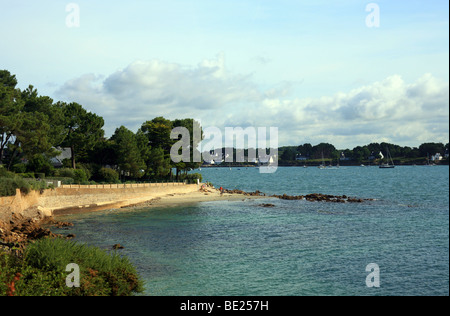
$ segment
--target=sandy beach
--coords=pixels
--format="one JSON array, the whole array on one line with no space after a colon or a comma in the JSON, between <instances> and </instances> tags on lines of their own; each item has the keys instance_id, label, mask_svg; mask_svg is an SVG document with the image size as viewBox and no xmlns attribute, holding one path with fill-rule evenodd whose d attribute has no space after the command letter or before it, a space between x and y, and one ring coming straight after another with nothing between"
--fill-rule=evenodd
<instances>
[{"instance_id":1,"label":"sandy beach","mask_svg":"<svg viewBox=\"0 0 450 316\"><path fill-rule=\"evenodd\" d=\"M221 194L219 190L214 188L208 188L206 189L183 193L156 194L149 196L128 199L119 201L109 202L103 202L92 204L66 207L52 210L53 216L56 218L63 215L76 214L111 209L126 209L150 207L173 207L185 205L191 205L202 202L221 201L236 201L240 200L266 198L266 196L252 195L242 193L225 193Z\"/></svg>"},{"instance_id":2,"label":"sandy beach","mask_svg":"<svg viewBox=\"0 0 450 316\"><path fill-rule=\"evenodd\" d=\"M127 201L131 204L121 207L123 208L140 207L169 207L183 205L189 205L198 203L202 202L217 201L233 201L249 199L269 198L265 196L260 196L240 194L235 194L225 193L221 194L219 190L215 189L208 189L208 192L199 191L188 193L179 193L169 194L162 196L157 197L149 200L141 201L136 201L134 204L132 200Z\"/></svg>"},{"instance_id":3,"label":"sandy beach","mask_svg":"<svg viewBox=\"0 0 450 316\"><path fill-rule=\"evenodd\" d=\"M36 191L25 195L18 190L15 197L2 197L0 202L0 221L9 222L14 214L25 218L40 219L64 215L98 211L103 210L136 207L158 207L182 205L211 201L237 200L252 199L264 197L263 194L238 191L226 191L222 194L218 189L200 184L163 184L141 185L104 186L87 186L63 187L52 190L46 190L40 193Z\"/></svg>"}]
</instances>

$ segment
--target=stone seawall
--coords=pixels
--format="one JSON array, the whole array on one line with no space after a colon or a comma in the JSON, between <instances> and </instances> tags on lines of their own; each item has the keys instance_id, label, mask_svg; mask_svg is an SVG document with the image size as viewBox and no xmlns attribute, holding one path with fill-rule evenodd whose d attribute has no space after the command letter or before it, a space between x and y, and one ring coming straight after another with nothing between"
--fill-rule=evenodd
<instances>
[{"instance_id":1,"label":"stone seawall","mask_svg":"<svg viewBox=\"0 0 450 316\"><path fill-rule=\"evenodd\" d=\"M10 219L13 214L19 214L24 216L33 218L36 217L41 217L50 216L51 214L45 212L45 210L41 210L37 206L41 195L38 191L33 191L26 195L22 194L20 190L16 189L16 196L0 197L0 221L6 221Z\"/></svg>"},{"instance_id":2,"label":"stone seawall","mask_svg":"<svg viewBox=\"0 0 450 316\"><path fill-rule=\"evenodd\" d=\"M15 197L0 197L0 220L6 221L11 218L12 214L19 214L31 218L41 218L49 216L86 211L101 210L111 208L117 208L144 202L160 197L172 194L185 194L198 191L198 184L170 183L166 183L156 184L101 185L78 185L64 186L51 190L46 190L42 193L34 191L26 195L17 190Z\"/></svg>"}]
</instances>

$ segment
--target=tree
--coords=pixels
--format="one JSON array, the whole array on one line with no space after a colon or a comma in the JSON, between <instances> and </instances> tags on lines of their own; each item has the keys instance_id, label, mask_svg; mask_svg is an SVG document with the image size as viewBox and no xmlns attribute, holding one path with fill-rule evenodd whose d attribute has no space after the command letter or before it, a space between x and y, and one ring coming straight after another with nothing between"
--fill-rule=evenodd
<instances>
[{"instance_id":1,"label":"tree","mask_svg":"<svg viewBox=\"0 0 450 316\"><path fill-rule=\"evenodd\" d=\"M89 153L89 159L88 157L89 162L96 164L99 166L107 166L105 165L113 166L117 165L117 159L116 152L114 146L114 142L109 139L105 139L103 138L98 141Z\"/></svg>"},{"instance_id":2,"label":"tree","mask_svg":"<svg viewBox=\"0 0 450 316\"><path fill-rule=\"evenodd\" d=\"M8 169L12 166L15 158L20 155L28 160L32 159L37 155L43 154L48 158L56 156L57 152L53 147L63 140L65 136L63 131L62 114L62 110L53 104L53 100L46 96L38 96L37 90L30 85L27 89L21 92L16 90L19 95L15 98L21 101L21 106L17 109L15 125L11 132L10 142L8 148L10 153Z\"/></svg>"},{"instance_id":3,"label":"tree","mask_svg":"<svg viewBox=\"0 0 450 316\"><path fill-rule=\"evenodd\" d=\"M13 76L8 70L0 70L0 86L15 89L16 86L18 82L14 74Z\"/></svg>"},{"instance_id":4,"label":"tree","mask_svg":"<svg viewBox=\"0 0 450 316\"><path fill-rule=\"evenodd\" d=\"M115 151L120 172L126 173L135 178L139 178L144 175L146 166L144 161L141 156L141 153L139 149L137 144L136 135L131 131L122 125L121 127L116 129L114 135L110 138L113 143L113 147Z\"/></svg>"},{"instance_id":5,"label":"tree","mask_svg":"<svg viewBox=\"0 0 450 316\"><path fill-rule=\"evenodd\" d=\"M52 146L56 146L62 143L66 135L65 120L63 107L61 102L53 103L53 100L47 96L39 96L37 90L30 84L28 88L21 92L21 98L24 102L24 106L23 110L28 113L39 113L46 116L45 121L52 125L47 134L48 141Z\"/></svg>"},{"instance_id":6,"label":"tree","mask_svg":"<svg viewBox=\"0 0 450 316\"><path fill-rule=\"evenodd\" d=\"M173 122L163 117L157 117L150 121L146 121L141 127L141 131L147 136L149 143L150 147L158 147L163 149L165 154L169 156L171 146L175 142L170 138L170 134L173 127Z\"/></svg>"},{"instance_id":7,"label":"tree","mask_svg":"<svg viewBox=\"0 0 450 316\"><path fill-rule=\"evenodd\" d=\"M151 149L151 158L147 164L148 171L147 169L147 174L151 177L158 179L163 178L170 174L171 170L170 158L166 157L162 148L157 147Z\"/></svg>"},{"instance_id":8,"label":"tree","mask_svg":"<svg viewBox=\"0 0 450 316\"><path fill-rule=\"evenodd\" d=\"M281 160L284 161L291 161L295 160L296 156L296 151L295 149L290 147L286 147L280 157Z\"/></svg>"},{"instance_id":9,"label":"tree","mask_svg":"<svg viewBox=\"0 0 450 316\"><path fill-rule=\"evenodd\" d=\"M24 158L28 159L28 160L39 154L46 154L47 157L55 156L58 153L53 149L48 136L51 129L47 116L39 112L31 113L23 112L21 116L20 124L16 126L14 143L10 144L9 148L12 152L9 167L11 166L12 162L17 154L23 154Z\"/></svg>"},{"instance_id":10,"label":"tree","mask_svg":"<svg viewBox=\"0 0 450 316\"><path fill-rule=\"evenodd\" d=\"M151 146L148 138L145 134L140 128L135 135L136 139L136 143L138 148L140 152L140 155L144 162L146 162L150 160L151 156Z\"/></svg>"},{"instance_id":11,"label":"tree","mask_svg":"<svg viewBox=\"0 0 450 316\"><path fill-rule=\"evenodd\" d=\"M445 152L445 147L443 143L435 143L431 142L429 143L424 143L419 146L419 150L421 157L425 157L429 155L433 155L437 153L439 153L443 155Z\"/></svg>"},{"instance_id":12,"label":"tree","mask_svg":"<svg viewBox=\"0 0 450 316\"><path fill-rule=\"evenodd\" d=\"M43 173L47 175L51 174L54 168L48 158L44 155L40 154L37 154L30 158L26 166L28 170L28 171L38 173Z\"/></svg>"},{"instance_id":13,"label":"tree","mask_svg":"<svg viewBox=\"0 0 450 316\"><path fill-rule=\"evenodd\" d=\"M24 104L20 97L20 90L16 89L17 82L15 75L11 75L8 71L2 70L0 73L0 162L1 164L4 154L4 150L11 141L14 141L15 134L21 123L21 114Z\"/></svg>"},{"instance_id":14,"label":"tree","mask_svg":"<svg viewBox=\"0 0 450 316\"><path fill-rule=\"evenodd\" d=\"M359 164L365 158L364 156L364 152L363 147L359 146L355 146L357 147L353 148L353 156L354 160L356 160Z\"/></svg>"},{"instance_id":15,"label":"tree","mask_svg":"<svg viewBox=\"0 0 450 316\"><path fill-rule=\"evenodd\" d=\"M62 144L63 145L71 148L72 154L72 168L76 170L76 157L79 157L83 155L87 156L89 150L92 150L97 142L102 139L104 133L103 129L104 122L103 118L85 110L82 106L77 103L71 103L69 104L62 104L65 120L65 128L67 132L66 138Z\"/></svg>"},{"instance_id":16,"label":"tree","mask_svg":"<svg viewBox=\"0 0 450 316\"><path fill-rule=\"evenodd\" d=\"M170 138L170 136L173 126L173 122L163 117L157 117L152 120L144 122L137 134L139 136L138 141L139 147L146 157L145 161L148 171L147 176L160 178L169 175L171 172L171 167L170 150L175 141ZM147 138L147 142L143 136L143 134Z\"/></svg>"},{"instance_id":17,"label":"tree","mask_svg":"<svg viewBox=\"0 0 450 316\"><path fill-rule=\"evenodd\" d=\"M313 150L313 146L310 143L306 143L297 147L297 150L302 156L309 157L312 155Z\"/></svg>"},{"instance_id":18,"label":"tree","mask_svg":"<svg viewBox=\"0 0 450 316\"><path fill-rule=\"evenodd\" d=\"M322 153L325 158L333 157L333 153L337 150L336 149L332 144L326 143L320 143L312 148L312 156L317 159L322 157Z\"/></svg>"},{"instance_id":19,"label":"tree","mask_svg":"<svg viewBox=\"0 0 450 316\"><path fill-rule=\"evenodd\" d=\"M197 154L200 158L200 152L198 149L199 144L204 139L203 131L199 122L191 118L184 119L177 119L172 122L172 127L183 127L187 129L189 133L189 138L190 142L189 145L190 161L183 161L175 164L176 170L176 176L178 180L179 171L183 169L186 173L187 170L199 168L202 162L195 162L193 157ZM194 135L195 131L198 131L198 135Z\"/></svg>"}]
</instances>

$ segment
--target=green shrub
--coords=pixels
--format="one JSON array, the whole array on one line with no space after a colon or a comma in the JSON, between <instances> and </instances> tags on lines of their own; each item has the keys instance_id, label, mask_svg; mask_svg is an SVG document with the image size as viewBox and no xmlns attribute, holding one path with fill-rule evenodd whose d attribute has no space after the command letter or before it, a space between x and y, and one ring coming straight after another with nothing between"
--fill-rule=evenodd
<instances>
[{"instance_id":1,"label":"green shrub","mask_svg":"<svg viewBox=\"0 0 450 316\"><path fill-rule=\"evenodd\" d=\"M192 184L197 183L197 179L199 179L201 183L202 181L202 175L199 173L192 173L190 174L181 175L180 178L180 179L184 181L187 181L187 183Z\"/></svg>"},{"instance_id":2,"label":"green shrub","mask_svg":"<svg viewBox=\"0 0 450 316\"><path fill-rule=\"evenodd\" d=\"M98 173L100 178L100 181L104 181L108 183L119 183L119 173L116 171L112 169L108 168L101 168Z\"/></svg>"},{"instance_id":3,"label":"green shrub","mask_svg":"<svg viewBox=\"0 0 450 316\"><path fill-rule=\"evenodd\" d=\"M15 196L16 192L16 189L20 189L22 193L28 194L31 191L32 187L30 183L22 178L18 177L8 178L10 177L3 177L5 178L0 178L0 196Z\"/></svg>"},{"instance_id":4,"label":"green shrub","mask_svg":"<svg viewBox=\"0 0 450 316\"><path fill-rule=\"evenodd\" d=\"M86 173L83 169L77 169L73 171L75 172L74 173L73 178L75 182L75 183L82 184L80 183L85 183L88 181L88 177Z\"/></svg>"},{"instance_id":5,"label":"green shrub","mask_svg":"<svg viewBox=\"0 0 450 316\"><path fill-rule=\"evenodd\" d=\"M20 272L20 278L15 283L15 295L21 296L30 295L35 296L39 295L78 296L92 296L96 295L111 296L127 296L142 292L143 284L135 269L126 257L122 257L115 252L109 253L98 248L58 238L49 239L45 238L28 245L22 259L15 258L11 255L2 254L0 249L0 295L7 295L8 287L4 286ZM66 284L66 279L70 272L66 272L66 266L71 263L76 263L80 269L80 287L69 288Z\"/></svg>"},{"instance_id":6,"label":"green shrub","mask_svg":"<svg viewBox=\"0 0 450 316\"><path fill-rule=\"evenodd\" d=\"M37 179L45 179L45 175L46 177L45 173L36 173L34 174Z\"/></svg>"},{"instance_id":7,"label":"green shrub","mask_svg":"<svg viewBox=\"0 0 450 316\"><path fill-rule=\"evenodd\" d=\"M92 175L96 173L101 167L99 165L91 163L78 163L77 165L77 169L81 169L85 171L86 174L88 179L91 179Z\"/></svg>"},{"instance_id":8,"label":"green shrub","mask_svg":"<svg viewBox=\"0 0 450 316\"><path fill-rule=\"evenodd\" d=\"M35 178L35 173L31 172L28 172L24 173L18 173L17 176L19 176L23 178Z\"/></svg>"},{"instance_id":9,"label":"green shrub","mask_svg":"<svg viewBox=\"0 0 450 316\"><path fill-rule=\"evenodd\" d=\"M15 173L9 171L5 168L2 166L0 166L0 178L14 178L16 176Z\"/></svg>"},{"instance_id":10,"label":"green shrub","mask_svg":"<svg viewBox=\"0 0 450 316\"><path fill-rule=\"evenodd\" d=\"M74 169L68 168L61 168L63 169L59 169L55 170L54 175L55 177L72 178L73 180L74 176Z\"/></svg>"},{"instance_id":11,"label":"green shrub","mask_svg":"<svg viewBox=\"0 0 450 316\"><path fill-rule=\"evenodd\" d=\"M47 188L46 182L42 181L32 180L26 180L19 176L16 176L12 178L3 177L5 178L0 178L0 196L15 196L16 192L16 189L20 189L21 193L27 194L34 190L41 192Z\"/></svg>"},{"instance_id":12,"label":"green shrub","mask_svg":"<svg viewBox=\"0 0 450 316\"><path fill-rule=\"evenodd\" d=\"M50 175L54 172L54 168L49 159L44 156L40 154L33 156L28 162L26 166L27 170L27 171L32 172L44 174L43 179L46 175Z\"/></svg>"},{"instance_id":13,"label":"green shrub","mask_svg":"<svg viewBox=\"0 0 450 316\"><path fill-rule=\"evenodd\" d=\"M43 181L29 180L28 182L30 185L32 190L40 191L42 193L47 187L47 185L45 181Z\"/></svg>"},{"instance_id":14,"label":"green shrub","mask_svg":"<svg viewBox=\"0 0 450 316\"><path fill-rule=\"evenodd\" d=\"M25 173L26 171L26 164L22 163L19 163L12 166L12 171L16 173Z\"/></svg>"}]
</instances>

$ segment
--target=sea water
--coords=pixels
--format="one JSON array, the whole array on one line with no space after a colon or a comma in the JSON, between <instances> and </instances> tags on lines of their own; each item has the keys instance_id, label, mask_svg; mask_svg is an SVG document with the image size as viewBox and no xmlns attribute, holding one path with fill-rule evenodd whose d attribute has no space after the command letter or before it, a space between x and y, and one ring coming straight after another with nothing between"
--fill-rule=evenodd
<instances>
[{"instance_id":1,"label":"sea water","mask_svg":"<svg viewBox=\"0 0 450 316\"><path fill-rule=\"evenodd\" d=\"M362 203L337 203L274 199L206 202L170 208L147 208L127 210L112 210L79 215L66 218L76 224L69 232L76 234L75 240L108 249L114 244L121 243L125 248L119 251L130 259L146 283L144 295L218 295L254 296L258 295L292 296L311 295L449 295L449 166L398 166L393 169L382 169L375 167L342 167L338 169L326 169L294 167L279 167L274 174L262 174L255 168L202 168L203 181L210 181L217 187L264 192L268 195L275 194L302 195L312 193L340 195L371 199ZM378 266L379 287L369 287L372 270L365 270L371 264ZM271 203L274 207L263 207L263 203Z\"/></svg>"}]
</instances>

